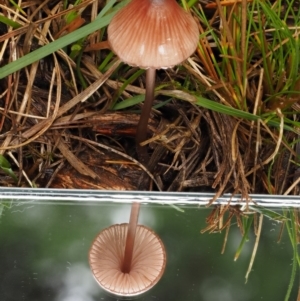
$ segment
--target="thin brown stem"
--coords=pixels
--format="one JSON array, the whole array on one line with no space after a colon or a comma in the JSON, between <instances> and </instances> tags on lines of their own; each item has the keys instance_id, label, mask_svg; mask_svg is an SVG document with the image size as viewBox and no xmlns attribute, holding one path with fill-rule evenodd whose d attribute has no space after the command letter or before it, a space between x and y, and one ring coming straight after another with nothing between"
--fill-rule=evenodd
<instances>
[{"instance_id":1,"label":"thin brown stem","mask_svg":"<svg viewBox=\"0 0 300 301\"><path fill-rule=\"evenodd\" d=\"M139 203L133 203L131 209L131 211L127 234L125 249L123 262L122 271L124 273L129 273L131 268L132 257L133 253L136 231L138 220L140 205Z\"/></svg>"},{"instance_id":2,"label":"thin brown stem","mask_svg":"<svg viewBox=\"0 0 300 301\"><path fill-rule=\"evenodd\" d=\"M142 146L139 144L147 139L147 128L153 102L154 98L155 78L156 73L156 69L150 68L146 70L146 92L145 99L140 118L138 123L136 137L136 147L139 159L142 164L146 164L149 160L149 157L147 151L147 146Z\"/></svg>"}]
</instances>

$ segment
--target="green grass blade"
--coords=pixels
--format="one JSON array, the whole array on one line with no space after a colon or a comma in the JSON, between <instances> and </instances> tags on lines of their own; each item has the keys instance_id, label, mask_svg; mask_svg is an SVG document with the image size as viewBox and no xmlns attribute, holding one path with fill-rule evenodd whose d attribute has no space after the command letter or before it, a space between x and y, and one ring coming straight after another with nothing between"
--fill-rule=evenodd
<instances>
[{"instance_id":1,"label":"green grass blade","mask_svg":"<svg viewBox=\"0 0 300 301\"><path fill-rule=\"evenodd\" d=\"M1 79L12 73L13 73L43 58L60 49L86 36L95 31L100 29L108 24L112 17L113 17L114 13L112 13L99 20L95 21L79 29L48 44L30 53L7 65L1 68L0 69L0 79Z\"/></svg>"},{"instance_id":2,"label":"green grass blade","mask_svg":"<svg viewBox=\"0 0 300 301\"><path fill-rule=\"evenodd\" d=\"M25 16L26 16L26 14L22 8L14 1L13 0L9 0L10 3L19 11Z\"/></svg>"},{"instance_id":3,"label":"green grass blade","mask_svg":"<svg viewBox=\"0 0 300 301\"><path fill-rule=\"evenodd\" d=\"M253 221L254 215L249 215L249 217L245 218L244 219L244 234L241 241L239 246L235 254L234 260L235 262L238 258L246 241L248 240L248 236L250 229L251 226Z\"/></svg>"},{"instance_id":4,"label":"green grass blade","mask_svg":"<svg viewBox=\"0 0 300 301\"><path fill-rule=\"evenodd\" d=\"M250 209L254 211L262 214L270 219L277 221L286 221L289 219L286 216L281 214L277 212L266 208L260 207L255 207L249 206Z\"/></svg>"},{"instance_id":5,"label":"green grass blade","mask_svg":"<svg viewBox=\"0 0 300 301\"><path fill-rule=\"evenodd\" d=\"M286 293L284 301L289 301L290 299L290 295L295 282L297 271L297 266L299 269L300 265L300 256L298 253L297 231L299 231L297 225L294 214L297 214L296 211L289 210L290 221L286 223L286 226L293 249L293 258L291 275L288 287L287 293Z\"/></svg>"},{"instance_id":6,"label":"green grass blade","mask_svg":"<svg viewBox=\"0 0 300 301\"><path fill-rule=\"evenodd\" d=\"M6 158L2 155L0 155L0 169L1 169L8 175L16 181L17 181L17 178L13 171L12 171L10 163L8 162Z\"/></svg>"},{"instance_id":7,"label":"green grass blade","mask_svg":"<svg viewBox=\"0 0 300 301\"><path fill-rule=\"evenodd\" d=\"M112 7L116 2L116 0L110 0L107 4L101 11L98 15L96 19L97 21L97 19L101 19Z\"/></svg>"},{"instance_id":8,"label":"green grass blade","mask_svg":"<svg viewBox=\"0 0 300 301\"><path fill-rule=\"evenodd\" d=\"M82 38L108 25L110 21L115 14L117 10L125 5L128 1L122 1L120 4L116 5L113 12L112 12L107 15L100 18L96 18L94 21L87 25L50 43L36 50L1 68L0 69L0 79L1 79L31 64L72 43L77 41ZM111 7L110 1L107 5ZM103 8L105 11L106 7Z\"/></svg>"},{"instance_id":9,"label":"green grass blade","mask_svg":"<svg viewBox=\"0 0 300 301\"><path fill-rule=\"evenodd\" d=\"M4 16L0 15L0 23L2 23L13 28L14 29L20 28L22 25Z\"/></svg>"},{"instance_id":10,"label":"green grass blade","mask_svg":"<svg viewBox=\"0 0 300 301\"><path fill-rule=\"evenodd\" d=\"M127 108L137 104L143 102L145 98L145 95L138 95L133 97L120 102L115 104L112 109L113 110L119 110Z\"/></svg>"},{"instance_id":11,"label":"green grass blade","mask_svg":"<svg viewBox=\"0 0 300 301\"><path fill-rule=\"evenodd\" d=\"M250 120L256 121L262 118L259 117L259 116L237 109L230 107L224 105L210 100L202 97L196 96L197 100L196 105L215 111L221 113L235 117Z\"/></svg>"}]
</instances>

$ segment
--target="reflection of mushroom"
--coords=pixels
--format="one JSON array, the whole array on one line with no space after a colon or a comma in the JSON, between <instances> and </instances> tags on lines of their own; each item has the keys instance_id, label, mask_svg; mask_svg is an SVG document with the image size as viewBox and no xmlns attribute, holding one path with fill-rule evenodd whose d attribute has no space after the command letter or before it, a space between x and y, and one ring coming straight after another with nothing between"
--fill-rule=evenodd
<instances>
[{"instance_id":1,"label":"reflection of mushroom","mask_svg":"<svg viewBox=\"0 0 300 301\"><path fill-rule=\"evenodd\" d=\"M103 289L118 296L135 296L145 292L155 285L161 277L164 271L166 263L166 253L162 242L158 236L151 230L145 226L137 225L137 221L139 209L139 204L133 203L132 208L131 215L129 224L124 224L114 225L101 231L93 242L89 255L89 260L91 268L95 278Z\"/></svg>"},{"instance_id":2,"label":"reflection of mushroom","mask_svg":"<svg viewBox=\"0 0 300 301\"><path fill-rule=\"evenodd\" d=\"M197 46L199 33L197 24L190 14L186 12L179 6L175 0L132 0L128 5L115 15L108 27L108 41L113 51L119 56L121 60L130 65L148 69L146 75L146 93L145 100L137 130L136 140L138 153L143 164L147 159L146 150L140 147L140 143L147 139L147 126L154 97L155 75L155 69L169 68L181 63L189 57L195 50Z\"/></svg>"}]
</instances>

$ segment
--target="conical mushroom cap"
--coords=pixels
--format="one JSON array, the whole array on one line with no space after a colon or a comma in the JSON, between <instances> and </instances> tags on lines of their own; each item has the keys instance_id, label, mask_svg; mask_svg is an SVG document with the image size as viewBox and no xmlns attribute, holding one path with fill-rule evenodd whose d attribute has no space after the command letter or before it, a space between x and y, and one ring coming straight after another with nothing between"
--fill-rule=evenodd
<instances>
[{"instance_id":1,"label":"conical mushroom cap","mask_svg":"<svg viewBox=\"0 0 300 301\"><path fill-rule=\"evenodd\" d=\"M114 17L108 27L108 40L112 49L124 63L142 68L153 68L157 69L173 67L187 59L196 49L199 37L198 27L192 16L181 8L175 0L132 0L129 4L118 12Z\"/></svg>"},{"instance_id":2,"label":"conical mushroom cap","mask_svg":"<svg viewBox=\"0 0 300 301\"><path fill-rule=\"evenodd\" d=\"M131 267L129 273L122 272L123 260L127 234L128 224L121 224L119 225L114 225L100 232L92 244L89 254L89 262L95 278L103 289L113 294L120 296L135 296L145 292L154 286L160 279L164 271L166 263L166 253L162 242L158 236L151 230L144 226L138 225L136 231Z\"/></svg>"}]
</instances>

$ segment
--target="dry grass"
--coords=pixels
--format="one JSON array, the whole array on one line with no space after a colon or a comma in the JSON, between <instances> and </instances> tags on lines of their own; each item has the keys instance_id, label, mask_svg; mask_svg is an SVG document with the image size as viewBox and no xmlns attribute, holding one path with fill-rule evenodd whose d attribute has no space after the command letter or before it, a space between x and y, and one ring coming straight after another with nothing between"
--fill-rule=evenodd
<instances>
[{"instance_id":1,"label":"dry grass","mask_svg":"<svg viewBox=\"0 0 300 301\"><path fill-rule=\"evenodd\" d=\"M139 103L120 111L112 110L114 106L139 97L144 94L144 75L136 68L131 68L120 63L107 48L105 29L95 32L84 39L8 76L1 80L0 154L8 159L17 178L17 182L3 172L0 178L1 186L88 188L109 189L151 189L165 191L214 191L216 198L225 192L238 193L245 197L250 193L285 194L299 194L299 129L286 122L287 118L296 123L299 119L299 94L295 92L300 86L299 74L289 92L285 90L289 70L280 79L267 58L271 56L266 46L264 55L258 53L254 41L261 42L258 32L248 32L246 9L251 9L245 1L228 3L225 10L222 2L217 1L205 7L206 3L196 3L191 13L197 18L202 35L196 53L183 65L170 70L158 72L155 105L164 104L153 111L149 127L149 140L145 142L152 156L145 176L143 167L135 159L134 135L140 107ZM18 1L19 8L14 7L8 0L0 5L1 15L19 24L18 28L13 29L1 23L1 66L6 64L62 36L95 19L104 4L100 1L84 1L76 7L75 13L70 14L71 4L65 9L62 1ZM255 120L235 116L235 110L265 117ZM298 40L298 20L293 23L294 28L289 28L293 37ZM221 113L213 107L215 103L223 104L223 109L227 107L229 115ZM267 28L264 43L272 44L271 28ZM201 104L201 96L210 101L213 109ZM253 10L253 21L259 28L257 11ZM152 178L148 187L138 179ZM266 75L274 74L271 87ZM279 46L283 46L287 41L283 40ZM274 71L266 72L267 66ZM269 99L272 92L277 96ZM295 12L298 2L294 0Z\"/></svg>"}]
</instances>

